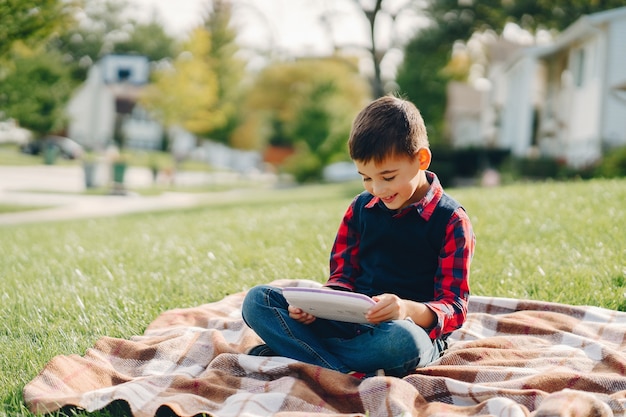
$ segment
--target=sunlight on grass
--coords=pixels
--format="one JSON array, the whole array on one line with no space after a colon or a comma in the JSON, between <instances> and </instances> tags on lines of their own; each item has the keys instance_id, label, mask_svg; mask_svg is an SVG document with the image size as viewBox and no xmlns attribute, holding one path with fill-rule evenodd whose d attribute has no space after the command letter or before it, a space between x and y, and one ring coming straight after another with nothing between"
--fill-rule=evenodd
<instances>
[{"instance_id":1,"label":"sunlight on grass","mask_svg":"<svg viewBox=\"0 0 626 417\"><path fill-rule=\"evenodd\" d=\"M10 145L4 145L0 146L0 165L22 166L44 165L44 160L42 155L31 155L20 152L18 145ZM63 165L71 165L79 163L78 161L61 158L57 158L56 164Z\"/></svg>"},{"instance_id":2,"label":"sunlight on grass","mask_svg":"<svg viewBox=\"0 0 626 417\"><path fill-rule=\"evenodd\" d=\"M472 270L472 288L474 293L507 297L540 299L566 303L599 305L609 308L624 308L624 287L618 290L614 287L615 277L626 277L626 254L623 244L623 223L626 219L623 208L626 201L625 181L621 180L523 185L513 185L502 189L482 190L473 193L463 189L459 195L470 213L478 238L477 250Z\"/></svg>"},{"instance_id":3,"label":"sunlight on grass","mask_svg":"<svg viewBox=\"0 0 626 417\"><path fill-rule=\"evenodd\" d=\"M181 211L138 214L120 217L56 223L2 227L0 243L2 284L0 309L1 389L0 415L30 415L22 405L21 390L53 356L60 354L83 354L101 336L125 338L140 334L157 315L169 309L190 307L214 301L257 284L281 278L306 278L323 282L327 277L329 252L343 212L359 188L358 184L314 186L268 191L246 191L246 203L225 200L206 207ZM575 304L589 304L626 311L626 251L622 227L626 220L626 180L524 184L491 189L451 189L450 194L461 201L469 213L478 238L471 279L472 292L479 295L535 299ZM106 412L89 415L106 416Z\"/></svg>"},{"instance_id":4,"label":"sunlight on grass","mask_svg":"<svg viewBox=\"0 0 626 417\"><path fill-rule=\"evenodd\" d=\"M16 204L0 204L0 214L9 213L19 212L44 209L52 206L35 206Z\"/></svg>"}]
</instances>

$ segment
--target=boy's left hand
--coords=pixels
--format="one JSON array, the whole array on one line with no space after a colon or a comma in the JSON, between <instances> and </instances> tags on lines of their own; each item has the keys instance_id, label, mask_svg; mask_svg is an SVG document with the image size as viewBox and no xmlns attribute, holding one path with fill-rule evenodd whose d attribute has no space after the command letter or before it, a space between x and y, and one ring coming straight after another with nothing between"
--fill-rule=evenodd
<instances>
[{"instance_id":1,"label":"boy's left hand","mask_svg":"<svg viewBox=\"0 0 626 417\"><path fill-rule=\"evenodd\" d=\"M402 319L407 316L406 306L404 300L394 294L382 294L371 298L377 303L366 313L366 319L371 323L376 324L387 321Z\"/></svg>"}]
</instances>

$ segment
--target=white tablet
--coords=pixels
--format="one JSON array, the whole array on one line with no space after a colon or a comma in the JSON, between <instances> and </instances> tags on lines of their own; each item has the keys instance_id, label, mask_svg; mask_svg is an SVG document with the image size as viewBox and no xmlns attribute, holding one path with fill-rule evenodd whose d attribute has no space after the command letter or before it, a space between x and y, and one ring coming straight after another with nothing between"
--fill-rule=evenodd
<instances>
[{"instance_id":1,"label":"white tablet","mask_svg":"<svg viewBox=\"0 0 626 417\"><path fill-rule=\"evenodd\" d=\"M304 311L320 318L357 323L367 323L365 316L366 312L376 303L373 299L363 294L352 292L335 290L328 288L286 287L282 289L284 296L289 304L300 308Z\"/></svg>"}]
</instances>

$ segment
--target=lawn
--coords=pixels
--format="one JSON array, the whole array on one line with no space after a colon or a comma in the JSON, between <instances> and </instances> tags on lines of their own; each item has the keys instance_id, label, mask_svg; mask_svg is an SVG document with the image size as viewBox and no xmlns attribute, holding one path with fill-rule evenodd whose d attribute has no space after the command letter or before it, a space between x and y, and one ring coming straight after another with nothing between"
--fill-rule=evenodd
<instances>
[{"instance_id":1,"label":"lawn","mask_svg":"<svg viewBox=\"0 0 626 417\"><path fill-rule=\"evenodd\" d=\"M37 206L32 206L17 204L8 204L0 203L0 214L17 212L33 210L38 210L47 207Z\"/></svg>"},{"instance_id":2,"label":"lawn","mask_svg":"<svg viewBox=\"0 0 626 417\"><path fill-rule=\"evenodd\" d=\"M155 166L161 169L174 167L174 161L171 154L167 152L155 151L148 151L126 150L122 153L130 166L149 167ZM29 166L33 165L44 164L44 157L41 155L31 155L22 153L17 145L11 144L0 144L0 165L15 166ZM211 167L206 163L190 160L186 160L181 163L179 169L189 171L212 171ZM83 161L78 159L72 160L59 157L54 160L54 165L75 165L82 164ZM101 154L99 155L91 155L90 157L106 158Z\"/></svg>"},{"instance_id":3,"label":"lawn","mask_svg":"<svg viewBox=\"0 0 626 417\"><path fill-rule=\"evenodd\" d=\"M358 184L302 187L251 193L245 203L229 201L184 211L150 213L81 221L0 227L0 242L2 287L0 309L2 328L0 332L0 415L30 415L22 404L21 390L53 356L61 354L82 354L101 336L127 338L140 333L160 313L168 309L193 306L217 300L226 295L279 278L308 278L323 282L327 273L327 260L337 226L350 199L360 189ZM494 189L468 188L448 190L468 209L477 237L477 249L473 264L471 284L473 294L492 296L536 299L575 304L588 304L626 311L626 241L623 228L626 221L626 179L510 185Z\"/></svg>"}]
</instances>

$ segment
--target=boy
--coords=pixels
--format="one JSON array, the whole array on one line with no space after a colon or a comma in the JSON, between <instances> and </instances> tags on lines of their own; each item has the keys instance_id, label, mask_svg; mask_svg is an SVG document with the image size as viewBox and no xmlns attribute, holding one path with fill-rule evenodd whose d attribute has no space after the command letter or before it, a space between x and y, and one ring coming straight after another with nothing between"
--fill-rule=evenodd
<instances>
[{"instance_id":1,"label":"boy","mask_svg":"<svg viewBox=\"0 0 626 417\"><path fill-rule=\"evenodd\" d=\"M373 101L360 112L354 121L348 143L350 154L362 178L365 190L352 201L339 228L330 257L330 277L325 285L336 290L353 291L371 296L376 303L366 314L367 324L355 324L317 318L287 303L280 289L265 285L251 288L244 301L242 311L244 321L267 343L251 349L249 355L279 355L362 377L375 375L381 369L388 375L401 377L437 359L445 349L447 336L462 325L466 317L469 286L470 263L474 252L475 239L469 218L462 207L444 192L435 174L427 171L431 158L425 125L419 111L411 102L388 96Z\"/></svg>"}]
</instances>

